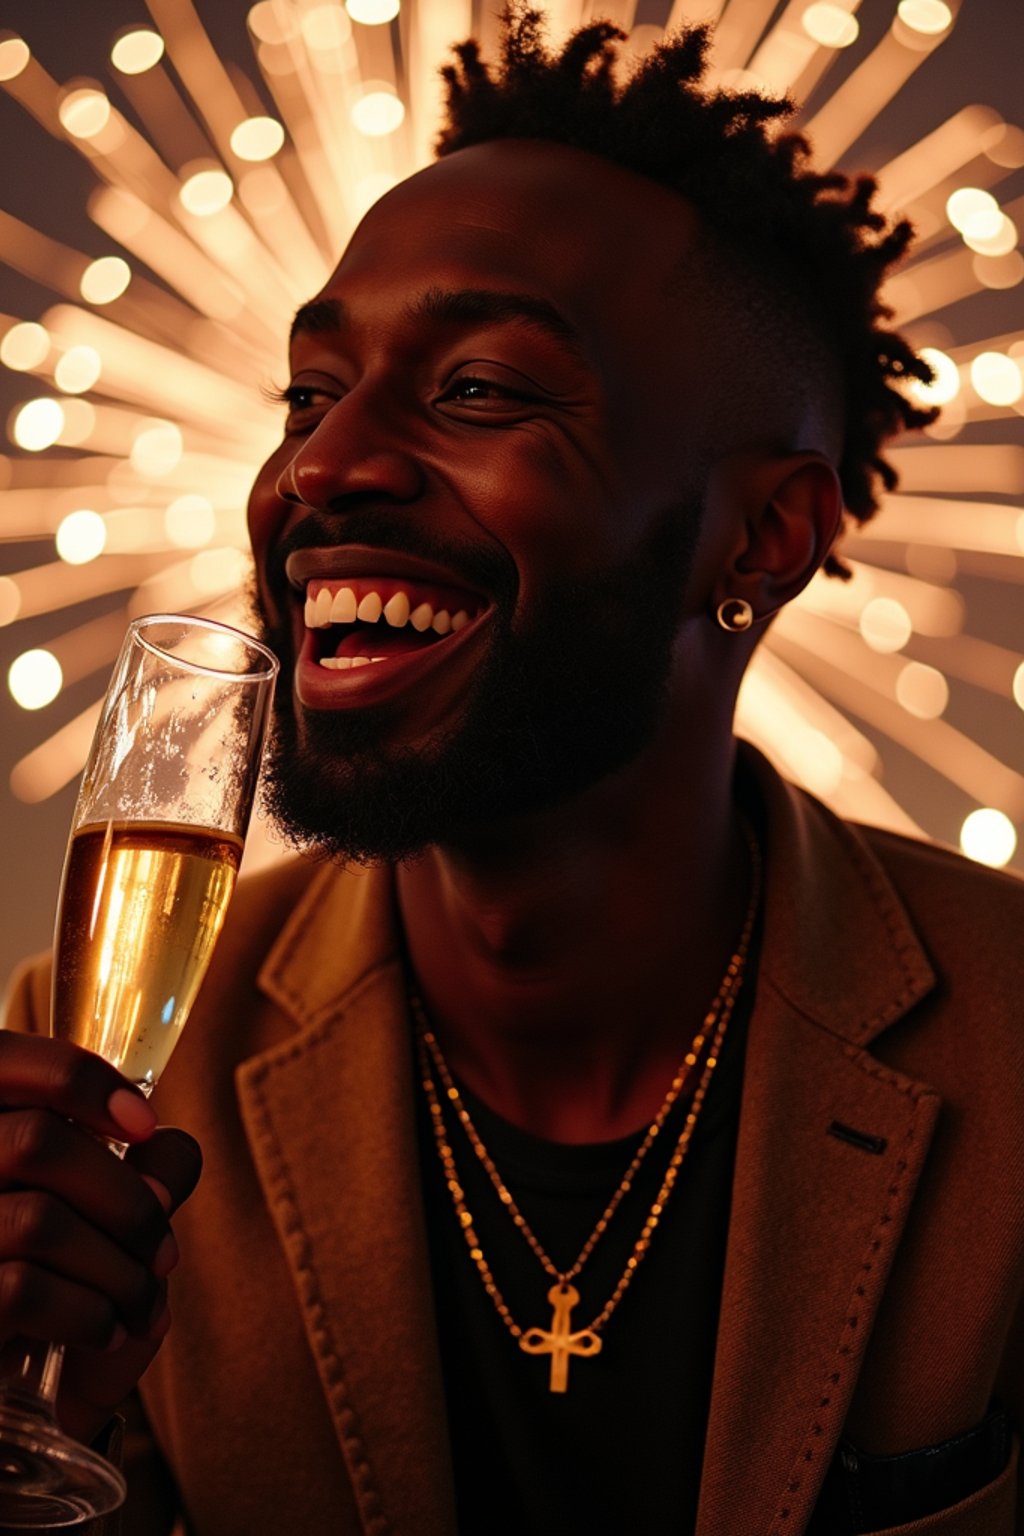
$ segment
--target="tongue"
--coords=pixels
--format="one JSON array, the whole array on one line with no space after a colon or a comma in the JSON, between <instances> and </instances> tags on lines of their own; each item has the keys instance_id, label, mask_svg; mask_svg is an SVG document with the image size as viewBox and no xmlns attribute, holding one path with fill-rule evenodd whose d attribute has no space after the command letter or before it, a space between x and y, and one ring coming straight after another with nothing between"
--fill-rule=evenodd
<instances>
[{"instance_id":1,"label":"tongue","mask_svg":"<svg viewBox=\"0 0 1024 1536\"><path fill-rule=\"evenodd\" d=\"M377 625L357 625L345 634L334 653L338 657L385 656L405 654L418 651L438 642L442 638L431 631L419 632L408 625L400 629Z\"/></svg>"}]
</instances>

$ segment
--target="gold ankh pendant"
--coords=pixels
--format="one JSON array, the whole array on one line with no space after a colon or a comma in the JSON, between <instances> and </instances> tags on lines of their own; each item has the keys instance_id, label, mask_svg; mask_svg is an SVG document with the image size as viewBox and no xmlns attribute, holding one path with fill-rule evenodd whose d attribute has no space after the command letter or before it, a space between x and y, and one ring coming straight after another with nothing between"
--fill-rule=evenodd
<instances>
[{"instance_id":1,"label":"gold ankh pendant","mask_svg":"<svg viewBox=\"0 0 1024 1536\"><path fill-rule=\"evenodd\" d=\"M526 1353L539 1355L551 1354L549 1390L563 1394L567 1389L569 1356L593 1357L601 1351L603 1341L599 1335L590 1328L573 1333L570 1327L570 1313L579 1301L579 1293L571 1284L559 1282L548 1291L548 1299L553 1308L553 1319L550 1331L535 1327L525 1331L519 1338L519 1345Z\"/></svg>"}]
</instances>

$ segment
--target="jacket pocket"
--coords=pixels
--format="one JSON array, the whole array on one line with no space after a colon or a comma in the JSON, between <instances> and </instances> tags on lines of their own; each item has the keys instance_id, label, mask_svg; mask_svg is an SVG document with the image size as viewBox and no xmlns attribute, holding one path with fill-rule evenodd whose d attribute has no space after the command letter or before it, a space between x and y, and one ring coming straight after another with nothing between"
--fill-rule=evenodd
<instances>
[{"instance_id":1,"label":"jacket pocket","mask_svg":"<svg viewBox=\"0 0 1024 1536\"><path fill-rule=\"evenodd\" d=\"M865 1536L1016 1536L1020 1529L1017 1495L1017 1468L1019 1445L1014 1436L1009 1461L1004 1469L994 1481L955 1505L918 1520L870 1532Z\"/></svg>"},{"instance_id":2,"label":"jacket pocket","mask_svg":"<svg viewBox=\"0 0 1024 1536\"><path fill-rule=\"evenodd\" d=\"M893 1456L867 1455L848 1443L842 1444L829 1470L806 1536L874 1536L878 1533L959 1531L961 1527L943 1524L977 1497L999 1497L998 1489L1005 1483L1013 1497L1012 1479L1005 1476L1013 1458L1014 1440L1010 1418L995 1406L985 1419L972 1429L945 1442ZM1001 1536L1003 1527L988 1525L983 1536ZM1011 1503L1009 1521L1014 1517ZM1009 1534L1013 1524L1004 1526Z\"/></svg>"}]
</instances>

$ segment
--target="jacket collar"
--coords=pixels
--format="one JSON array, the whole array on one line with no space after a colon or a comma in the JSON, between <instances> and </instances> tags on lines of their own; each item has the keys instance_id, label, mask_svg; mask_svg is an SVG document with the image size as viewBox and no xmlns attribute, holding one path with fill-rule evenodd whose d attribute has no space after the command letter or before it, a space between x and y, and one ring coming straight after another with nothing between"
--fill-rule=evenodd
<instances>
[{"instance_id":1,"label":"jacket collar","mask_svg":"<svg viewBox=\"0 0 1024 1536\"><path fill-rule=\"evenodd\" d=\"M741 748L740 774L760 804L766 873L762 958L748 1040L735 1181L697 1536L726 1536L739 1529L801 1529L838 1440L864 1350L929 1142L939 1102L931 1089L882 1068L863 1048L932 988L934 974L897 894L863 836L782 780L753 748ZM238 1085L253 1155L278 1227L368 1534L381 1514L397 1528L449 1534L454 1520L413 1123L412 1077L390 873L386 870L340 875L328 868L316 876L261 968L260 986L299 1027L295 1037L245 1065ZM881 1152L868 1152L829 1132L835 1121L872 1139ZM336 1105L351 1106L341 1124Z\"/></svg>"}]
</instances>

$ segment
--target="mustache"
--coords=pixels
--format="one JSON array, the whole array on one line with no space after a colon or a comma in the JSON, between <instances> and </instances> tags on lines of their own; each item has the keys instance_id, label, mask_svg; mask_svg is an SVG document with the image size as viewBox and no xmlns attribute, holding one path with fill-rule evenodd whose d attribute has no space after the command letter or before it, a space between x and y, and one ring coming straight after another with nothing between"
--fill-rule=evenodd
<instances>
[{"instance_id":1,"label":"mustache","mask_svg":"<svg viewBox=\"0 0 1024 1536\"><path fill-rule=\"evenodd\" d=\"M366 546L400 555L404 554L441 564L469 586L477 586L490 593L500 606L514 603L518 588L518 576L513 560L496 546L439 538L420 522L370 510L347 513L344 519L312 512L295 525L268 552L266 568L267 585L277 600L291 591L285 568L291 554L310 548L326 548L341 551L350 546Z\"/></svg>"}]
</instances>

